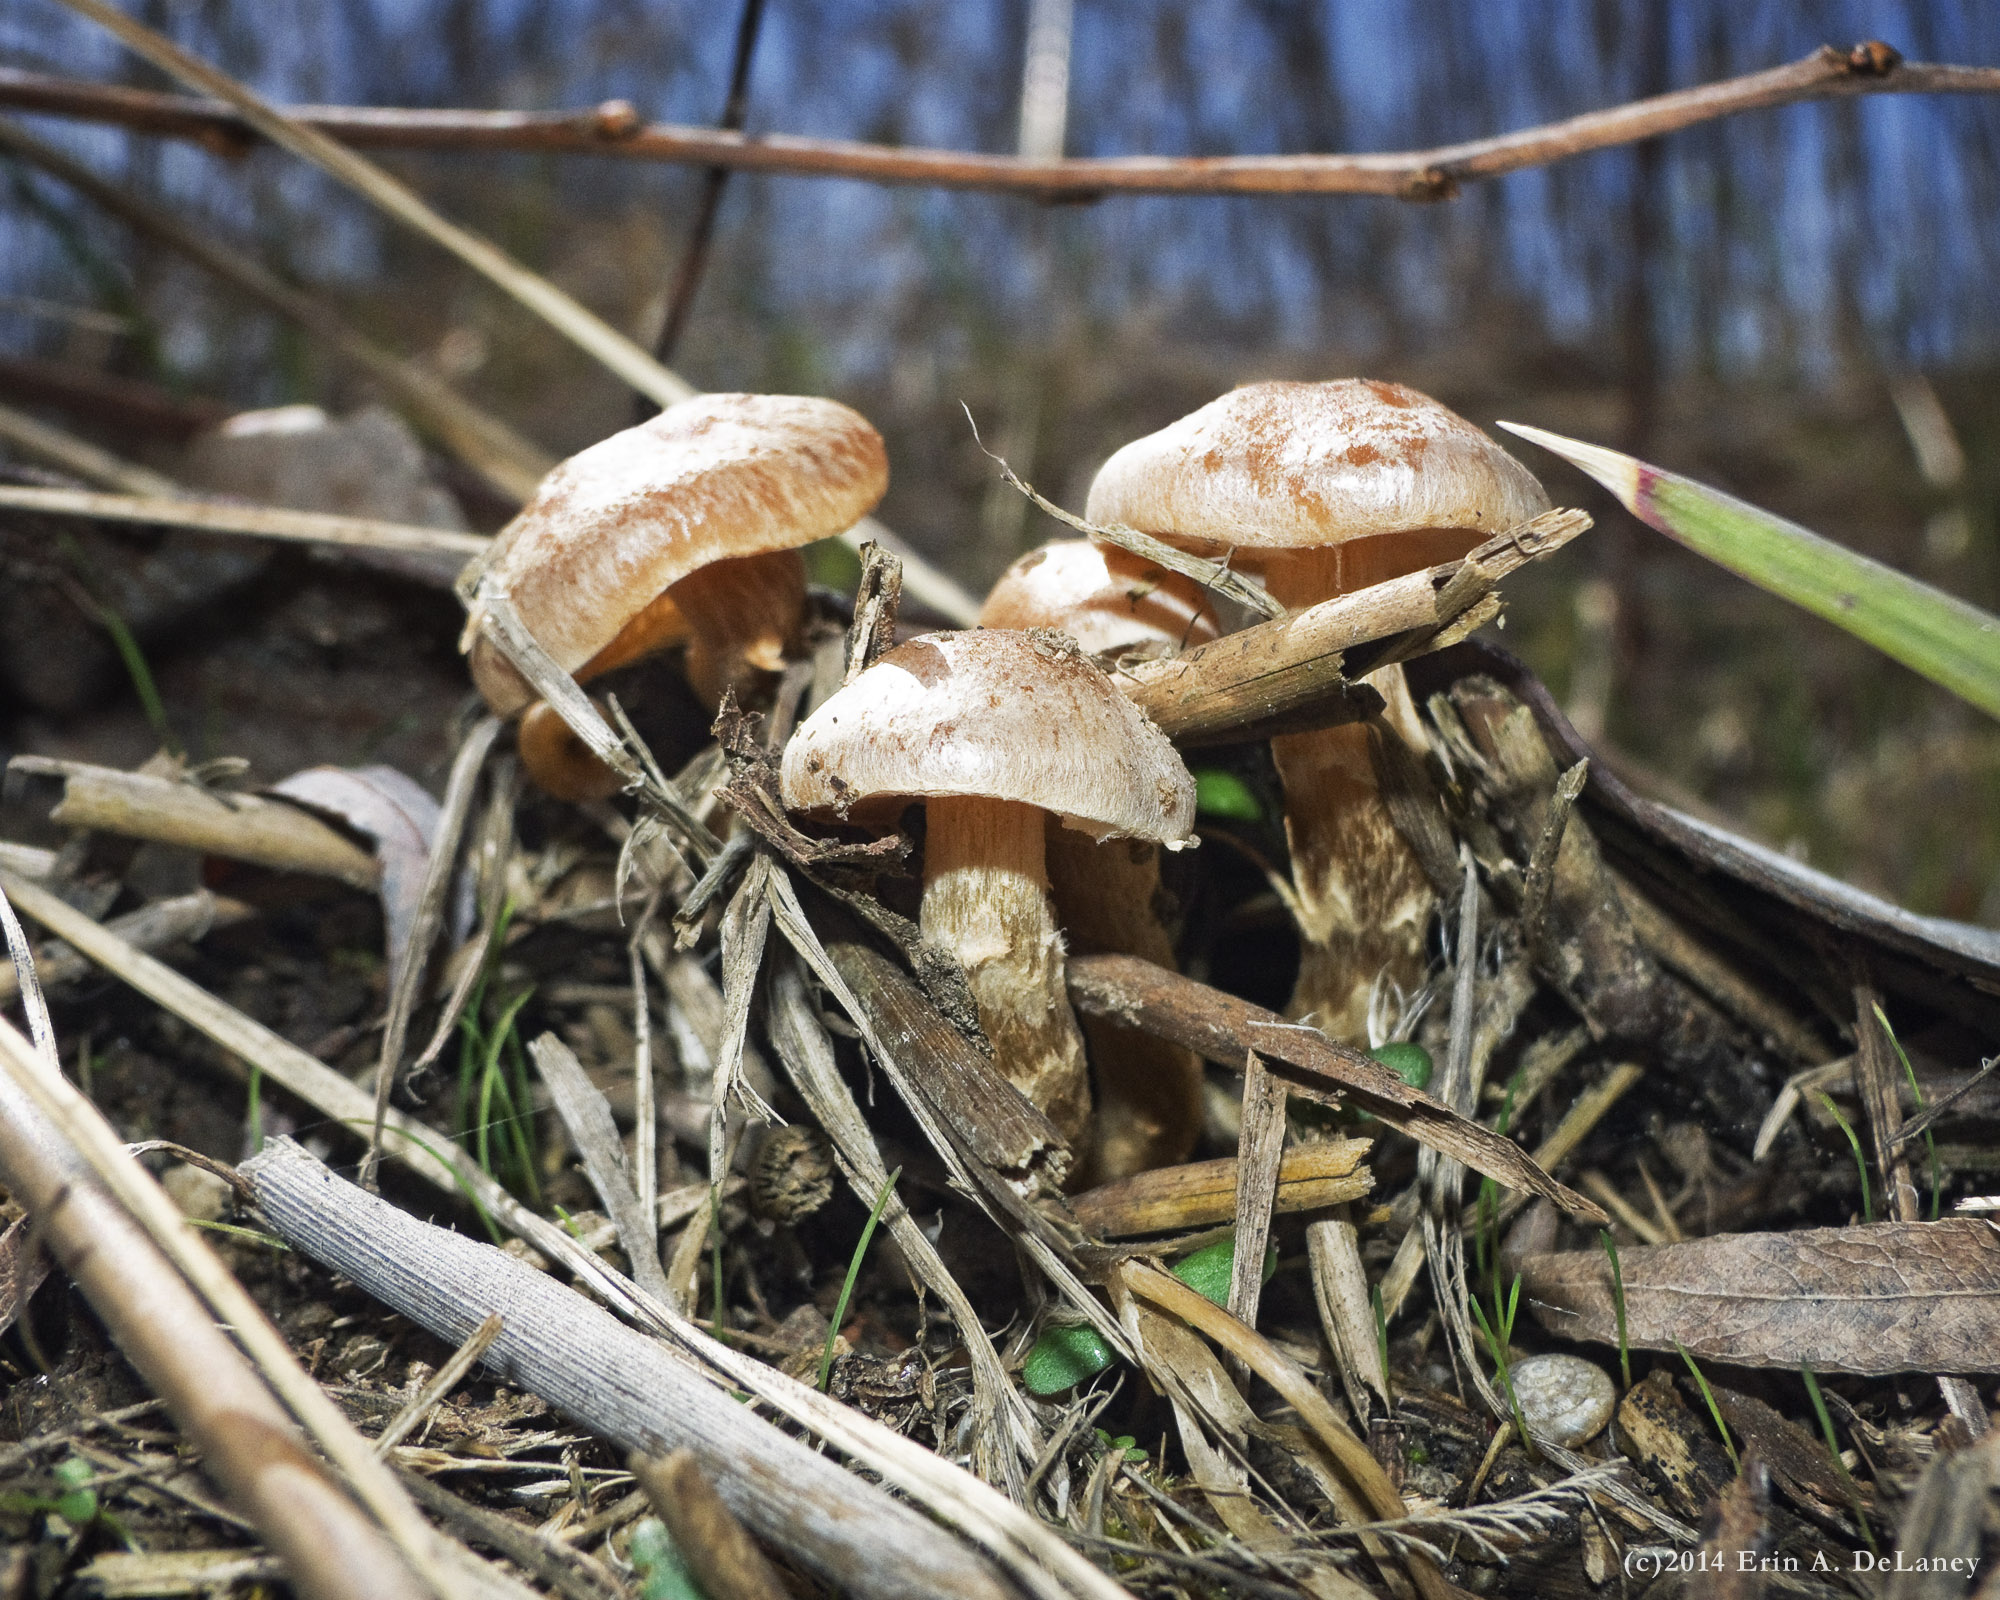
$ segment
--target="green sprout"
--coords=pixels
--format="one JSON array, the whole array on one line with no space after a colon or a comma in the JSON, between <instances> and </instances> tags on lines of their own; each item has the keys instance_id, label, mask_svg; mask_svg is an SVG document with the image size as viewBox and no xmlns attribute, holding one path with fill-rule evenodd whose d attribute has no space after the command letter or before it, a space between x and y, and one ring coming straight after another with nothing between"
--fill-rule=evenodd
<instances>
[{"instance_id":1,"label":"green sprout","mask_svg":"<svg viewBox=\"0 0 2000 1600\"><path fill-rule=\"evenodd\" d=\"M97 1474L91 1461L72 1455L56 1465L52 1473L59 1491L51 1496L17 1492L0 1494L0 1512L16 1515L51 1514L79 1531L99 1525L131 1550L140 1548L127 1528L105 1508L94 1486Z\"/></svg>"},{"instance_id":2,"label":"green sprout","mask_svg":"<svg viewBox=\"0 0 2000 1600\"><path fill-rule=\"evenodd\" d=\"M899 1166L888 1175L879 1191L851 1259L834 1311L821 1356L816 1387L823 1392L827 1389L838 1335L867 1250L880 1219L892 1195L901 1171ZM720 1314L720 1297L718 1281L718 1319Z\"/></svg>"},{"instance_id":3,"label":"green sprout","mask_svg":"<svg viewBox=\"0 0 2000 1600\"><path fill-rule=\"evenodd\" d=\"M1872 1224L1872 1197L1864 1155L1856 1132L1831 1098L1822 1091L1818 1096L1849 1142L1856 1164L1861 1186L1863 1221Z\"/></svg>"},{"instance_id":4,"label":"green sprout","mask_svg":"<svg viewBox=\"0 0 2000 1600\"><path fill-rule=\"evenodd\" d=\"M1878 1004L1874 1006L1874 1014L1902 1064L1912 1091L1916 1107L1921 1111L1925 1108L1926 1102L1909 1056L1897 1037L1882 1007ZM1939 1219L1941 1186L1940 1167L1935 1144L1931 1131L1927 1126L1922 1133L1927 1152L1931 1191L1930 1217L1934 1221Z\"/></svg>"},{"instance_id":5,"label":"green sprout","mask_svg":"<svg viewBox=\"0 0 2000 1600\"><path fill-rule=\"evenodd\" d=\"M1600 1230L1599 1238L1610 1262L1613 1280L1613 1295L1623 1387L1629 1390L1632 1384L1628 1344L1626 1299L1619 1256L1615 1242L1608 1230Z\"/></svg>"},{"instance_id":6,"label":"green sprout","mask_svg":"<svg viewBox=\"0 0 2000 1600\"><path fill-rule=\"evenodd\" d=\"M1734 1469L1740 1476L1741 1470L1740 1456L1709 1384L1692 1356L1677 1339L1674 1345L1697 1384Z\"/></svg>"},{"instance_id":7,"label":"green sprout","mask_svg":"<svg viewBox=\"0 0 2000 1600\"><path fill-rule=\"evenodd\" d=\"M1508 1400L1517 1432L1523 1446L1530 1454L1539 1455L1534 1441L1529 1433L1518 1397L1512 1382L1509 1355L1511 1334L1518 1308L1520 1278L1516 1276L1503 1306L1497 1283L1494 1289L1494 1317L1490 1323L1476 1295L1468 1296L1468 1304L1479 1326L1495 1368L1499 1383Z\"/></svg>"},{"instance_id":8,"label":"green sprout","mask_svg":"<svg viewBox=\"0 0 2000 1600\"><path fill-rule=\"evenodd\" d=\"M690 1570L666 1527L657 1517L646 1517L634 1525L628 1552L637 1579L640 1600L709 1600Z\"/></svg>"},{"instance_id":9,"label":"green sprout","mask_svg":"<svg viewBox=\"0 0 2000 1600\"><path fill-rule=\"evenodd\" d=\"M1117 1358L1098 1330L1084 1323L1064 1323L1045 1327L1019 1369L1024 1387L1038 1398L1061 1393L1107 1370ZM1170 1270L1173 1275L1218 1306L1226 1307L1234 1265L1235 1239L1233 1234L1181 1259ZM1277 1253L1274 1247L1267 1249L1263 1267L1263 1281L1268 1283L1276 1271Z\"/></svg>"},{"instance_id":10,"label":"green sprout","mask_svg":"<svg viewBox=\"0 0 2000 1600\"><path fill-rule=\"evenodd\" d=\"M1800 1370L1836 1470L1848 1492L1851 1505L1864 1538L1871 1551L1880 1552L1870 1523L1865 1514L1858 1486L1853 1479L1842 1457L1833 1423L1815 1375L1809 1366L1802 1366Z\"/></svg>"}]
</instances>

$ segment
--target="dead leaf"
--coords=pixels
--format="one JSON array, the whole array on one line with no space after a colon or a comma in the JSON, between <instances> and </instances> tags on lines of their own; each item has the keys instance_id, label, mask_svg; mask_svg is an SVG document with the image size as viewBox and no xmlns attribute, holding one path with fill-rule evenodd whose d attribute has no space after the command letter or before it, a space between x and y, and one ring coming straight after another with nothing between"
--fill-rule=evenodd
<instances>
[{"instance_id":1,"label":"dead leaf","mask_svg":"<svg viewBox=\"0 0 2000 1600\"><path fill-rule=\"evenodd\" d=\"M2000 1372L2000 1232L1983 1220L1955 1219L1932 1223L1885 1223L1845 1228L1714 1236L1670 1245L1621 1251L1628 1343L1635 1348L1673 1351L1676 1341L1698 1358L1738 1365L1864 1374ZM1520 1270L1529 1305L1544 1326L1569 1338L1614 1344L1618 1338L1609 1263L1602 1250L1526 1256Z\"/></svg>"},{"instance_id":2,"label":"dead leaf","mask_svg":"<svg viewBox=\"0 0 2000 1600\"><path fill-rule=\"evenodd\" d=\"M384 913L389 973L398 971L403 949L414 927L430 852L440 820L439 804L411 778L393 767L377 765L358 768L314 767L296 773L274 786L269 792L337 820L371 840L381 869L379 892Z\"/></svg>"}]
</instances>

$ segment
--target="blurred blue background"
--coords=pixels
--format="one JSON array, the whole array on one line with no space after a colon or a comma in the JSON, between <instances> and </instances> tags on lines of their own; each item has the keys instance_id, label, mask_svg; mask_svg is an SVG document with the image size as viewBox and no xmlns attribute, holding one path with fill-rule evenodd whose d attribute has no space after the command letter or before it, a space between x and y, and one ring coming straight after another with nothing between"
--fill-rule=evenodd
<instances>
[{"instance_id":1,"label":"blurred blue background","mask_svg":"<svg viewBox=\"0 0 2000 1600\"><path fill-rule=\"evenodd\" d=\"M1988 607L2000 607L1994 492L2000 477L2000 98L1877 95L1759 112L1484 184L1432 205L1371 198L1109 198L1090 206L779 176L737 176L722 201L714 253L675 363L697 386L830 392L863 408L889 437L895 479L884 518L975 588L1057 528L997 486L959 407L1043 490L1075 507L1108 450L1250 377L1362 374L1408 380L1487 425L1503 415L1628 448L1761 501ZM1519 585L1508 633L1608 753L1643 784L1923 908L2000 922L2000 738L1950 698L1640 531L1572 473L1520 447L1557 498L1600 513L1598 533ZM1069 154L1306 152L1424 147L1534 124L1880 37L1914 59L2000 65L2000 5L1759 0L1358 0L1317 6L1269 0L1075 0L1063 145ZM690 0L300 0L279 10L211 0L143 0L138 14L280 101L547 109L626 97L648 118L712 124L726 88L738 7ZM631 421L630 396L494 291L297 162L267 149L241 156L38 116L35 131L330 297L385 342L427 362L554 452L572 451ZM371 393L297 334L31 170L0 169L0 352L62 360L246 407L308 398L340 410ZM1020 138L1030 3L770 1L749 82L748 129L1005 152ZM426 194L643 340L657 329L703 181L699 171L611 159L429 153L384 158ZM53 0L16 0L0 17L0 64L144 87L171 85ZM118 334L28 302L108 311L130 321ZM1963 463L1955 474L1925 469L1940 426Z\"/></svg>"}]
</instances>

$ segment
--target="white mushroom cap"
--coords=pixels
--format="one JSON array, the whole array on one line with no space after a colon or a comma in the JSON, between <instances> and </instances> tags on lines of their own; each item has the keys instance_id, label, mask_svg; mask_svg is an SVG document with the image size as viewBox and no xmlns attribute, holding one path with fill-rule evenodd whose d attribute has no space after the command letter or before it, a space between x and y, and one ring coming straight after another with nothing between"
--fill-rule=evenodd
<instances>
[{"instance_id":1,"label":"white mushroom cap","mask_svg":"<svg viewBox=\"0 0 2000 1600\"><path fill-rule=\"evenodd\" d=\"M1088 497L1086 517L1097 524L1124 524L1156 535L1242 546L1305 548L1379 535L1438 528L1497 533L1549 510L1549 500L1536 479L1485 433L1428 397L1403 385L1347 378L1322 383L1266 382L1242 386L1181 419L1120 449L1099 470Z\"/></svg>"},{"instance_id":2,"label":"white mushroom cap","mask_svg":"<svg viewBox=\"0 0 2000 1600\"><path fill-rule=\"evenodd\" d=\"M524 624L559 666L572 673L584 666L672 584L716 560L795 548L845 531L878 503L887 486L886 451L873 425L849 407L818 397L707 393L672 406L647 422L614 435L559 464L506 531L487 568L484 584L508 591ZM482 637L471 649L474 681L495 711L506 716L534 698L532 690Z\"/></svg>"},{"instance_id":3,"label":"white mushroom cap","mask_svg":"<svg viewBox=\"0 0 2000 1600\"><path fill-rule=\"evenodd\" d=\"M783 754L782 797L789 808L839 814L870 801L957 796L1015 801L1057 813L1067 825L1101 837L1132 837L1175 845L1191 837L1195 810L1195 782L1167 740L1098 669L1060 635L1036 631L982 630L921 636L887 653L852 683L838 691L795 731Z\"/></svg>"},{"instance_id":4,"label":"white mushroom cap","mask_svg":"<svg viewBox=\"0 0 2000 1600\"><path fill-rule=\"evenodd\" d=\"M1195 581L1128 557L1128 572L1113 572L1103 548L1087 539L1055 540L1019 558L1004 572L982 604L980 624L991 629L1051 628L1071 636L1086 654L1094 656L1157 644L1177 648L1209 642L1221 633L1214 610Z\"/></svg>"}]
</instances>

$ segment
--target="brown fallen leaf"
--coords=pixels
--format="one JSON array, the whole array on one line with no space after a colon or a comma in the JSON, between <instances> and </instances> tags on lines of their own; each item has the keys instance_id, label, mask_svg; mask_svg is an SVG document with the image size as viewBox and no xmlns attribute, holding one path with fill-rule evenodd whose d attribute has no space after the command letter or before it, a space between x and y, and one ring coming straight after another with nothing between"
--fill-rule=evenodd
<instances>
[{"instance_id":1,"label":"brown fallen leaf","mask_svg":"<svg viewBox=\"0 0 2000 1600\"><path fill-rule=\"evenodd\" d=\"M1626 1340L1635 1348L1672 1351L1677 1343L1699 1358L1733 1364L1876 1376L1904 1372L2000 1372L2000 1230L1983 1220L1953 1219L1934 1223L1885 1223L1844 1228L1717 1236L1620 1252L1626 1307ZM1609 1262L1601 1250L1530 1255L1520 1263L1525 1296L1541 1325L1568 1338L1615 1344L1618 1336Z\"/></svg>"}]
</instances>

